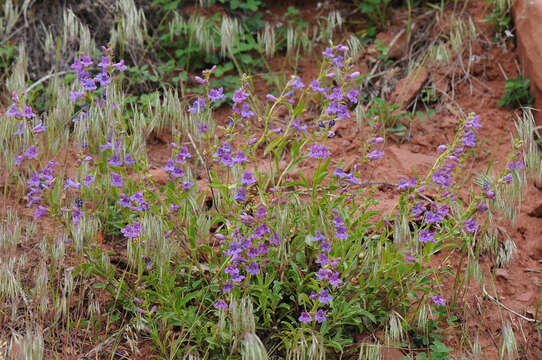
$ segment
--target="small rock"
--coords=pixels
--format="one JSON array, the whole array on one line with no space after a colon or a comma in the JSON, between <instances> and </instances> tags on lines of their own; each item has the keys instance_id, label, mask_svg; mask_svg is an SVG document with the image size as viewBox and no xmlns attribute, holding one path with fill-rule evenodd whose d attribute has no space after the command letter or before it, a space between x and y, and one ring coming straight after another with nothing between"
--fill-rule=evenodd
<instances>
[{"instance_id":1,"label":"small rock","mask_svg":"<svg viewBox=\"0 0 542 360\"><path fill-rule=\"evenodd\" d=\"M165 185L169 179L169 176L167 172L162 169L151 169L150 171L149 169L149 174L154 180L158 185Z\"/></svg>"},{"instance_id":2,"label":"small rock","mask_svg":"<svg viewBox=\"0 0 542 360\"><path fill-rule=\"evenodd\" d=\"M382 347L381 349L382 359L385 360L399 360L403 359L404 355L399 349L391 347Z\"/></svg>"},{"instance_id":3,"label":"small rock","mask_svg":"<svg viewBox=\"0 0 542 360\"><path fill-rule=\"evenodd\" d=\"M538 218L542 218L542 204L540 204L528 213L529 216Z\"/></svg>"},{"instance_id":4,"label":"small rock","mask_svg":"<svg viewBox=\"0 0 542 360\"><path fill-rule=\"evenodd\" d=\"M422 89L424 84L428 78L428 70L424 67L420 67L408 76L400 80L397 84L395 89L390 98L391 101L401 106L403 110L416 96Z\"/></svg>"},{"instance_id":5,"label":"small rock","mask_svg":"<svg viewBox=\"0 0 542 360\"><path fill-rule=\"evenodd\" d=\"M391 46L388 52L388 57L397 59L403 57L405 54L406 46L406 32L405 32L398 36L398 32L399 31L393 31L391 30L387 32L382 32L376 35L376 39L382 41L384 46L388 46L391 44ZM392 44L392 42L396 37L397 36L399 37Z\"/></svg>"},{"instance_id":6,"label":"small rock","mask_svg":"<svg viewBox=\"0 0 542 360\"><path fill-rule=\"evenodd\" d=\"M497 278L502 278L500 279L508 280L508 278L509 274L507 270L502 268L500 268L496 270L495 274Z\"/></svg>"}]
</instances>

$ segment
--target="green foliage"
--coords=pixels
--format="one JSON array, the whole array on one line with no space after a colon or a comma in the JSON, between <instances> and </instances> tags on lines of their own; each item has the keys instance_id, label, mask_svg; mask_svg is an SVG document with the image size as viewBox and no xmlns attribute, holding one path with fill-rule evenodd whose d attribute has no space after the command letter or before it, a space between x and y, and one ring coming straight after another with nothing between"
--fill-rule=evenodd
<instances>
[{"instance_id":1,"label":"green foliage","mask_svg":"<svg viewBox=\"0 0 542 360\"><path fill-rule=\"evenodd\" d=\"M506 30L510 30L512 27L511 4L511 0L487 0L488 4L492 5L492 12L487 16L486 21L490 22L494 27L498 34L502 33Z\"/></svg>"},{"instance_id":2,"label":"green foliage","mask_svg":"<svg viewBox=\"0 0 542 360\"><path fill-rule=\"evenodd\" d=\"M253 12L257 12L261 7L265 6L265 3L259 0L248 0L244 1L240 0L219 0L220 3L229 5L230 9L234 10L239 9L245 10Z\"/></svg>"},{"instance_id":3,"label":"green foliage","mask_svg":"<svg viewBox=\"0 0 542 360\"><path fill-rule=\"evenodd\" d=\"M0 79L6 80L4 78L7 73L7 69L12 65L16 58L18 53L18 47L8 42L5 43L0 45L0 72L1 74Z\"/></svg>"},{"instance_id":4,"label":"green foliage","mask_svg":"<svg viewBox=\"0 0 542 360\"><path fill-rule=\"evenodd\" d=\"M503 98L498 104L501 107L518 108L524 106L531 106L534 100L533 96L529 92L530 78L524 79L522 75L520 75L515 79L510 79L506 81L505 88L505 94Z\"/></svg>"},{"instance_id":5,"label":"green foliage","mask_svg":"<svg viewBox=\"0 0 542 360\"><path fill-rule=\"evenodd\" d=\"M377 30L383 28L383 27L389 19L389 7L392 0L356 0L356 4L359 8L362 14L366 15L370 22L370 26L368 30L368 35L373 36L376 34Z\"/></svg>"}]
</instances>

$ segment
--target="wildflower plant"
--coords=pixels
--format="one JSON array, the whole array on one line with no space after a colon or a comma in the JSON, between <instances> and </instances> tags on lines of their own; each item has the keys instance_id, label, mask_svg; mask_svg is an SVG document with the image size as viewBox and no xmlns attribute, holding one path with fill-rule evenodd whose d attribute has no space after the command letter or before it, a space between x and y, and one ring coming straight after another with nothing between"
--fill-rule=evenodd
<instances>
[{"instance_id":1,"label":"wildflower plant","mask_svg":"<svg viewBox=\"0 0 542 360\"><path fill-rule=\"evenodd\" d=\"M439 146L440 155L426 175L401 180L397 190L402 193L391 219L371 209L376 203L363 181L364 172L385 156L383 130L373 125L365 134L354 164L348 168L335 159L331 144L338 122L352 123L360 91L347 46L331 44L323 49L321 66L315 78L306 80L294 74L281 88L259 100L254 93L251 76L242 75L230 100L221 87L212 86L213 67L194 79L204 90L181 109L167 93L163 117L174 116L170 157L160 166L167 179L161 187L152 176L145 149L145 137L161 123L156 110L135 108L136 120L127 117L118 75L126 69L123 60L115 61L111 49L104 47L98 59L82 54L72 62L78 78L70 90L71 123L64 129L77 147L75 171L67 174L66 163L48 152L44 134L49 126L16 92L4 117L14 140L3 145L10 155L9 175L21 180L18 191L25 193L36 220L55 221L64 237L52 258L61 259L60 253L69 251L77 257L76 279L93 278L95 288L110 294L109 317L125 324L151 337L162 357L197 356L210 359L235 358L331 358L358 353L357 334L384 331L395 345L408 341L407 328L429 326L426 317L433 316L438 321L457 300L468 275L455 272L455 288L451 299L442 292L441 282L451 272L443 266L433 267L430 261L438 253L449 249L474 262L482 250L479 238L494 228L498 214L513 220L524 182L522 144L518 140L504 170L481 176L467 202L459 199L464 167L473 153L480 124L474 113L461 120L453 143ZM0 298L14 299L22 291L15 275L16 264L2 264L6 284L0 290ZM42 290L52 281L72 289L73 275L50 272L43 260L38 281ZM224 101L231 100L231 117L221 125L214 120L213 110ZM100 314L97 304L84 315L89 323ZM41 291L35 291L36 302L45 309L48 302ZM67 316L61 305L54 305L58 317ZM14 247L1 237L0 247ZM310 109L317 109L314 117L306 121ZM17 226L0 224L2 232ZM280 123L279 113L287 114Z\"/></svg>"}]
</instances>

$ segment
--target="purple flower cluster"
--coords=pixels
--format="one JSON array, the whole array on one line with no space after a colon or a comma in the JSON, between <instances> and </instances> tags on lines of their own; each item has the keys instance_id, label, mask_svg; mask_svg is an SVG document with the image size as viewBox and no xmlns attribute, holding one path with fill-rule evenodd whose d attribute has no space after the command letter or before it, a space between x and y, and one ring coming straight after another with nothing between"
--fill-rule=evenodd
<instances>
[{"instance_id":1,"label":"purple flower cluster","mask_svg":"<svg viewBox=\"0 0 542 360\"><path fill-rule=\"evenodd\" d=\"M312 145L309 150L308 156L317 159L325 159L329 157L331 153L330 152L325 146L317 143L317 144Z\"/></svg>"},{"instance_id":2,"label":"purple flower cluster","mask_svg":"<svg viewBox=\"0 0 542 360\"><path fill-rule=\"evenodd\" d=\"M198 97L193 103L191 107L188 110L194 115L203 111L206 107L206 103L204 98L200 97Z\"/></svg>"},{"instance_id":3,"label":"purple flower cluster","mask_svg":"<svg viewBox=\"0 0 542 360\"><path fill-rule=\"evenodd\" d=\"M139 222L134 222L132 225L128 224L124 227L126 228L121 229L121 232L125 237L130 238L136 238L140 236L143 231L143 227L141 223Z\"/></svg>"},{"instance_id":4,"label":"purple flower cluster","mask_svg":"<svg viewBox=\"0 0 542 360\"><path fill-rule=\"evenodd\" d=\"M336 169L333 174L339 178L349 183L354 185L359 183L358 180L353 173L354 172L349 173L343 172L345 171L341 168L336 168Z\"/></svg>"},{"instance_id":5,"label":"purple flower cluster","mask_svg":"<svg viewBox=\"0 0 542 360\"><path fill-rule=\"evenodd\" d=\"M333 224L336 229L335 238L341 240L346 240L348 237L345 225L343 220L342 217L337 215L338 216L335 216L333 220Z\"/></svg>"},{"instance_id":6,"label":"purple flower cluster","mask_svg":"<svg viewBox=\"0 0 542 360\"><path fill-rule=\"evenodd\" d=\"M444 298L442 296L438 295L433 295L435 296L431 296L431 299L435 305L440 306L445 306L446 302Z\"/></svg>"},{"instance_id":7,"label":"purple flower cluster","mask_svg":"<svg viewBox=\"0 0 542 360\"><path fill-rule=\"evenodd\" d=\"M123 60L116 64L112 64L109 56L102 56L101 61L96 65L101 68L101 72L93 78L88 71L93 62L90 56L82 54L80 58L75 58L71 68L77 71L78 78L82 85L83 90L86 92L94 92L97 88L96 83L107 89L111 81L111 74L114 69L123 72L126 68ZM72 93L72 100L76 100L77 98L83 96L79 93ZM107 54L109 51L106 51Z\"/></svg>"},{"instance_id":8,"label":"purple flower cluster","mask_svg":"<svg viewBox=\"0 0 542 360\"><path fill-rule=\"evenodd\" d=\"M398 186L397 185L397 189L401 191L415 188L417 184L417 179L414 177L413 176L410 180L402 179L400 179L400 182Z\"/></svg>"},{"instance_id":9,"label":"purple flower cluster","mask_svg":"<svg viewBox=\"0 0 542 360\"><path fill-rule=\"evenodd\" d=\"M185 176L185 174L180 165L183 165L186 159L193 157L186 146L180 148L178 153L175 159L168 159L167 164L163 169L168 173L171 179L176 180L181 178ZM187 190L191 188L193 184L192 182L185 181L181 183L181 184L184 189ZM175 149L177 145L174 143L171 144Z\"/></svg>"},{"instance_id":10,"label":"purple flower cluster","mask_svg":"<svg viewBox=\"0 0 542 360\"><path fill-rule=\"evenodd\" d=\"M251 171L247 171L243 173L241 180L241 184L243 187L238 188L237 192L234 194L233 198L238 201L242 203L246 202L246 195L247 191L246 188L248 188L257 182L253 175Z\"/></svg>"},{"instance_id":11,"label":"purple flower cluster","mask_svg":"<svg viewBox=\"0 0 542 360\"><path fill-rule=\"evenodd\" d=\"M234 286L239 284L245 280L249 280L251 276L255 276L261 273L263 267L269 260L269 249L280 245L281 240L277 233L270 228L265 220L267 217L267 210L262 204L258 210L256 215L258 219L255 219L251 216L246 215L245 220L241 219L247 226L247 235L242 235L241 230L237 229L233 233L227 247L223 252L229 259L229 265L225 268L224 273L228 276L228 280L223 283L222 293L228 293L233 290ZM225 239L224 235L219 237Z\"/></svg>"},{"instance_id":12,"label":"purple flower cluster","mask_svg":"<svg viewBox=\"0 0 542 360\"><path fill-rule=\"evenodd\" d=\"M53 188L54 179L53 172L53 167L57 164L53 161L49 161L48 165L44 167L40 173L33 173L31 177L27 182L30 187L29 191L26 195L29 200L26 206L29 207L34 203L39 204L43 198L43 194L45 190ZM48 215L48 210L44 206L38 205L34 213L34 218L37 218Z\"/></svg>"},{"instance_id":13,"label":"purple flower cluster","mask_svg":"<svg viewBox=\"0 0 542 360\"><path fill-rule=\"evenodd\" d=\"M464 146L454 148L452 154L447 157L447 162L433 173L432 180L443 189L442 195L445 197L451 197L452 195L449 189L453 180L453 176L452 172L457 166L460 161L460 157L464 152L466 147L474 147L476 143L476 130L480 128L479 120L479 116L471 116L470 120L465 123L462 128L463 131L462 136L459 140ZM438 147L439 151L444 151L446 147L442 145Z\"/></svg>"},{"instance_id":14,"label":"purple flower cluster","mask_svg":"<svg viewBox=\"0 0 542 360\"><path fill-rule=\"evenodd\" d=\"M320 291L311 293L309 299L313 301L315 305L322 306L330 303L333 299L327 286L336 287L343 282L340 278L340 274L336 271L340 258L331 259L327 256L332 250L330 241L318 230L311 240L318 243L320 251L315 262L320 265L320 269L315 273L318 280ZM335 238L346 238L346 229L343 221L341 217L337 215L333 220L334 225L337 231ZM327 314L325 310L320 309L314 313L314 319L319 323L325 322ZM298 320L303 323L307 323L312 322L313 316L310 312L302 312Z\"/></svg>"},{"instance_id":15,"label":"purple flower cluster","mask_svg":"<svg viewBox=\"0 0 542 360\"><path fill-rule=\"evenodd\" d=\"M127 196L126 194L122 193L119 195L120 199L118 202L123 208L128 208L132 211L147 211L150 209L149 204L145 202L144 197L142 192L136 192L131 196Z\"/></svg>"},{"instance_id":16,"label":"purple flower cluster","mask_svg":"<svg viewBox=\"0 0 542 360\"><path fill-rule=\"evenodd\" d=\"M217 150L213 155L213 160L216 162L221 162L224 166L231 167L235 164L240 164L247 160L246 154L242 151L238 151L232 155L231 146L229 143L225 142L222 146L218 146Z\"/></svg>"},{"instance_id":17,"label":"purple flower cluster","mask_svg":"<svg viewBox=\"0 0 542 360\"><path fill-rule=\"evenodd\" d=\"M326 57L325 58L329 60L339 68L345 67L343 62L345 53L348 49L348 47L343 45L337 45L333 47L328 47L324 50L322 54Z\"/></svg>"},{"instance_id":18,"label":"purple flower cluster","mask_svg":"<svg viewBox=\"0 0 542 360\"><path fill-rule=\"evenodd\" d=\"M248 98L249 94L245 92L247 86L245 85L235 91L232 99L234 103L232 108L234 112L240 114L242 118L246 118L246 119L250 118L254 116L254 112L250 110L250 105L246 102L245 102Z\"/></svg>"}]
</instances>

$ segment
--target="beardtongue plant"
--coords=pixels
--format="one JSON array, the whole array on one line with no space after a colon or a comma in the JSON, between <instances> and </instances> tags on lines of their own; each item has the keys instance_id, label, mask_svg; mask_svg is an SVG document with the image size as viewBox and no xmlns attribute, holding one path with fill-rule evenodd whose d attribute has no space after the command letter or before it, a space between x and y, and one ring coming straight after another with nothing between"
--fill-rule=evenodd
<instances>
[{"instance_id":1,"label":"beardtongue plant","mask_svg":"<svg viewBox=\"0 0 542 360\"><path fill-rule=\"evenodd\" d=\"M330 151L337 123L352 124L359 93L357 72L353 71L346 46L331 46L325 49L318 77L305 81L294 75L285 87L267 95L264 104L251 92L251 79L244 74L232 100L232 116L222 127L213 119L214 104L224 100L223 90L209 87L214 67L195 79L205 90L187 105L179 122L173 122L172 155L162 167L169 180L159 188L145 157L144 140L156 125L151 114L135 111L136 119L123 117L123 101L115 75L124 70L123 62L113 63L112 52L105 47L98 65L87 55L75 60L73 66L79 77L71 92L75 112L70 133L79 149L76 173L69 176L42 157L36 139L44 125L40 122L30 130L23 118L32 119L32 109L20 103L15 95L6 117L14 124L21 121L16 160L29 189L27 196L37 218L51 217L62 224L85 275L95 275L100 287L112 295L111 314L130 314L128 321L143 335L150 335L162 356L170 358L247 359L279 358L324 359L359 353L359 335L385 331L388 344L409 345L409 328L427 334L428 318L437 319L459 301L469 275L457 270L454 290L444 295L440 285L450 271L443 266L434 267L429 260L443 250L457 251L472 264L483 251L497 251L491 236L499 210L515 208L523 182L520 142L516 144L507 166L495 177L487 174L476 180L481 190L463 201L460 192L464 186L464 166L472 155L479 123L475 115L462 119L453 144L439 146L440 155L426 176L401 180L398 188L402 193L392 222L371 208L375 203L363 175L385 155L377 126L360 133L361 149L353 165L347 167ZM431 305L438 311L433 314L425 310ZM126 259L112 264L110 257ZM164 116L174 113L164 106ZM506 214L513 221L513 212Z\"/></svg>"}]
</instances>

